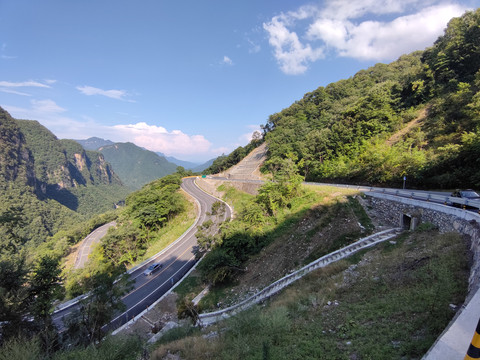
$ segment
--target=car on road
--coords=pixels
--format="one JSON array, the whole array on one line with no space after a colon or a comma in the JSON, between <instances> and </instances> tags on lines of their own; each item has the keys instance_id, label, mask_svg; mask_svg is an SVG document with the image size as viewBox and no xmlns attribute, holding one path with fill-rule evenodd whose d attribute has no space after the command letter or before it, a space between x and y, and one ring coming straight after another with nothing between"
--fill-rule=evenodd
<instances>
[{"instance_id":1,"label":"car on road","mask_svg":"<svg viewBox=\"0 0 480 360\"><path fill-rule=\"evenodd\" d=\"M146 276L150 276L151 275L156 271L163 267L164 266L160 263L155 263L151 265L142 273Z\"/></svg>"},{"instance_id":2,"label":"car on road","mask_svg":"<svg viewBox=\"0 0 480 360\"><path fill-rule=\"evenodd\" d=\"M473 200L480 201L480 196L478 193L471 189L468 189L464 190L457 190L453 192L450 196L453 197L460 198L468 200ZM475 207L470 206L466 205L452 203L453 206L461 207L469 209L478 209Z\"/></svg>"}]
</instances>

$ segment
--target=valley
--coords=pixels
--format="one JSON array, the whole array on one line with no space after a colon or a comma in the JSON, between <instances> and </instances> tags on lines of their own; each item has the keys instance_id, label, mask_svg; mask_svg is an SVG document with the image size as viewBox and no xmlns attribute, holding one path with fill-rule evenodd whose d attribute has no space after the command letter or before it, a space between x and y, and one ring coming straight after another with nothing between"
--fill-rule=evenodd
<instances>
[{"instance_id":1,"label":"valley","mask_svg":"<svg viewBox=\"0 0 480 360\"><path fill-rule=\"evenodd\" d=\"M476 285L478 219L449 198L440 204L421 198L429 206L421 207L413 194L391 206L381 201L396 201L385 191L374 201L357 189L305 184L312 182L429 190L450 193L455 189L480 188L480 53L479 36L480 13L478 9L451 20L444 32L428 49L403 55L389 64L379 63L350 77L310 91L289 106L269 116L248 143L193 170L170 162L167 158L130 142L119 143L95 137L85 140L59 139L38 121L15 119L1 107L0 113L0 358L65 359L94 357L111 349L123 349L124 355L112 351L103 358L134 359L296 359L421 359L468 302ZM198 326L201 315L237 304L315 260L346 248L369 235L400 226L403 232L374 247L365 248L314 271L253 307L207 327ZM78 269L74 269L76 245L91 232L114 222ZM143 274L153 262L163 265L151 275ZM180 131L161 130L157 137L180 135ZM436 206L443 207L438 215L427 212ZM198 144L209 145L201 135L197 137Z\"/></svg>"}]
</instances>

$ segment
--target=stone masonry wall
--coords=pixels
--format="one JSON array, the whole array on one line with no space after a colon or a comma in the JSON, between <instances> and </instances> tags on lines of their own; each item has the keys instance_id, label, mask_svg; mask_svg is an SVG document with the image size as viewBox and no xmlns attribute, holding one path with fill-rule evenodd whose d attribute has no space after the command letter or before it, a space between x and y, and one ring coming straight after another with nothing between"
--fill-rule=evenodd
<instances>
[{"instance_id":1,"label":"stone masonry wall","mask_svg":"<svg viewBox=\"0 0 480 360\"><path fill-rule=\"evenodd\" d=\"M467 236L470 243L470 248L472 256L472 261L469 282L469 293L473 295L480 286L480 226L478 221L463 219L455 215L455 212L462 212L466 210L456 209L452 214L451 207L440 205L430 206L419 201L414 206L411 200L404 204L401 197L396 201L392 199L384 199L376 197L367 196L366 201L368 206L375 209L376 216L382 216L382 220L395 226L404 226L403 221L405 217L418 220L418 224L427 223L431 223L438 227L441 232L458 232Z\"/></svg>"}]
</instances>

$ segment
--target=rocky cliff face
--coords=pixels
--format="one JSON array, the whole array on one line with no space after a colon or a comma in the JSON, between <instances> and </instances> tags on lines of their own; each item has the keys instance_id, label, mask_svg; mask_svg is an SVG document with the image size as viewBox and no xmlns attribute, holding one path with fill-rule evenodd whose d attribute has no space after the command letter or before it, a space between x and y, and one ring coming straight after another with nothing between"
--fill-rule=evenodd
<instances>
[{"instance_id":1,"label":"rocky cliff face","mask_svg":"<svg viewBox=\"0 0 480 360\"><path fill-rule=\"evenodd\" d=\"M0 107L0 182L3 187L9 182L17 182L24 185L36 187L36 179L34 169L34 159L26 144L25 138L19 129L13 118L4 110Z\"/></svg>"},{"instance_id":2,"label":"rocky cliff face","mask_svg":"<svg viewBox=\"0 0 480 360\"><path fill-rule=\"evenodd\" d=\"M55 135L36 121L26 120L16 120L20 133L25 139L25 144L33 155L35 174L38 183L43 194L50 191L73 188L81 186L92 185L106 185L110 184L121 185L121 182L113 171L111 167L104 159L102 154L98 152L84 150L82 146L73 140L58 140Z\"/></svg>"}]
</instances>

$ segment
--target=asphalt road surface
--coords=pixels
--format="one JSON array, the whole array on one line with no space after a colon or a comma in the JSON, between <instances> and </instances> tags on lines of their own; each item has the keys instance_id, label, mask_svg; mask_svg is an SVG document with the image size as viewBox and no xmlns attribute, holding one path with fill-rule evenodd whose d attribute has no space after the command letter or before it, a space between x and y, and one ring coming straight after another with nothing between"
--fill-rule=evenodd
<instances>
[{"instance_id":1,"label":"asphalt road surface","mask_svg":"<svg viewBox=\"0 0 480 360\"><path fill-rule=\"evenodd\" d=\"M96 229L91 233L84 239L83 239L78 251L74 265L74 269L83 268L88 260L89 255L92 249L92 246L98 243L101 238L106 235L109 228L116 225L114 221L103 225Z\"/></svg>"},{"instance_id":2,"label":"asphalt road surface","mask_svg":"<svg viewBox=\"0 0 480 360\"><path fill-rule=\"evenodd\" d=\"M169 290L176 282L180 281L183 277L194 265L196 261L193 248L198 244L195 235L197 231L197 226L210 219L215 223L219 223L227 219L231 218L231 209L226 205L225 211L221 216L215 215L209 215L212 204L219 200L199 189L194 182L195 178L185 178L182 182L181 188L197 200L199 206L197 219L194 225L178 239L165 251L156 255L147 262L130 273L130 279L134 281L134 287L132 291L123 297L123 301L126 306L126 310L122 313L117 315L108 326L108 330L113 330L119 327L147 308ZM78 304L71 304L73 305L56 312L53 317L55 323L60 329L64 328L62 319L67 317L78 309ZM149 276L142 275L146 268L154 262L159 262L163 264L162 268Z\"/></svg>"}]
</instances>

